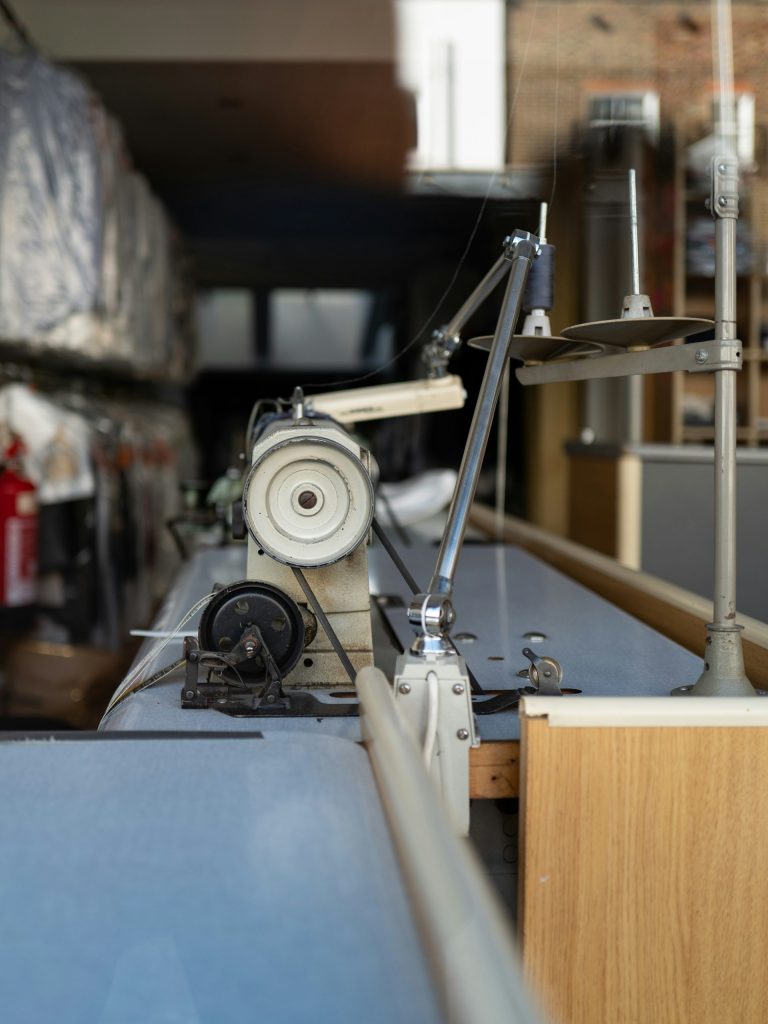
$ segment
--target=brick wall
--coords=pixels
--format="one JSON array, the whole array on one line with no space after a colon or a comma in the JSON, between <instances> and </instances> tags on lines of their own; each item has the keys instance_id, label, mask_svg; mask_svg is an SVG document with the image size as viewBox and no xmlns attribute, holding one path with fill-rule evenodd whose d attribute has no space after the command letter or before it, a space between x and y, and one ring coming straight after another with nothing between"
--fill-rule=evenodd
<instances>
[{"instance_id":1,"label":"brick wall","mask_svg":"<svg viewBox=\"0 0 768 1024\"><path fill-rule=\"evenodd\" d=\"M568 142L573 126L584 116L589 88L652 89L660 94L662 121L673 121L694 130L708 123L712 92L712 45L708 3L629 3L622 0L599 0L590 3L579 0L521 0L509 9L510 109L515 101L508 150L512 164L534 163L549 159L552 150L556 93L557 97L557 136L563 146ZM734 2L734 61L737 83L755 92L758 122L768 121L768 5Z\"/></svg>"},{"instance_id":2,"label":"brick wall","mask_svg":"<svg viewBox=\"0 0 768 1024\"><path fill-rule=\"evenodd\" d=\"M687 143L712 132L713 66L709 0L685 3L627 2L623 0L519 0L508 7L510 127L507 152L511 165L551 165L555 146L561 156L569 151L576 128L584 122L589 90L649 90L659 93L662 126L674 124ZM734 69L737 87L755 93L757 157L760 162L768 133L768 3L733 2ZM753 219L761 237L768 238L768 193L758 178L755 182Z\"/></svg>"}]
</instances>

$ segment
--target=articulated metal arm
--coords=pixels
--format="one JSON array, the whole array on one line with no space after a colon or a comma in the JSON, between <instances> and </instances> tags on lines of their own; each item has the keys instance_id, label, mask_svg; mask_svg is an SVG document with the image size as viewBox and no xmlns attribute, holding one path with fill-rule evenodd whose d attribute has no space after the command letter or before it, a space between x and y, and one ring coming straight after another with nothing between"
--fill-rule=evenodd
<instances>
[{"instance_id":1,"label":"articulated metal arm","mask_svg":"<svg viewBox=\"0 0 768 1024\"><path fill-rule=\"evenodd\" d=\"M414 649L454 651L447 638L455 616L451 602L457 564L491 428L509 348L519 316L529 270L541 250L538 238L526 232L516 231L505 243L504 261L509 273L509 279L463 457L434 573L429 586L429 593L416 595L409 608L409 620L419 633Z\"/></svg>"},{"instance_id":2,"label":"articulated metal arm","mask_svg":"<svg viewBox=\"0 0 768 1024\"><path fill-rule=\"evenodd\" d=\"M492 267L450 321L433 332L430 342L424 348L422 357L428 368L428 377L437 378L445 376L449 360L461 344L460 332L470 318L500 283L509 269L508 262L510 258L509 249L513 239L509 238L504 241L504 250Z\"/></svg>"}]
</instances>

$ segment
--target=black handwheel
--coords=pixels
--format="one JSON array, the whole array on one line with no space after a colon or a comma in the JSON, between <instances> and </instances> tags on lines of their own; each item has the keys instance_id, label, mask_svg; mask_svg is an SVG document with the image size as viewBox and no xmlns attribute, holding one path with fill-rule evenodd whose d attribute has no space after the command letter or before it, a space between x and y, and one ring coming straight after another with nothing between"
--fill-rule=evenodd
<instances>
[{"instance_id":1,"label":"black handwheel","mask_svg":"<svg viewBox=\"0 0 768 1024\"><path fill-rule=\"evenodd\" d=\"M235 650L249 627L257 626L282 678L286 676L298 663L304 648L305 628L301 612L295 601L277 587L253 581L241 581L224 587L213 596L201 615L198 635L201 649L228 655ZM266 679L266 661L259 651L253 657L239 656L236 663L238 673L252 682Z\"/></svg>"}]
</instances>

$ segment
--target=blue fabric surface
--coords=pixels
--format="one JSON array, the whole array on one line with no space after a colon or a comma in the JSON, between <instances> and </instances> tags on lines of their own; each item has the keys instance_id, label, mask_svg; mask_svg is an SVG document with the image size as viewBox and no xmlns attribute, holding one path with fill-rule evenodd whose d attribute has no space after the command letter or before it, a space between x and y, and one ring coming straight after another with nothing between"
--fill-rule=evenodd
<instances>
[{"instance_id":1,"label":"blue fabric surface","mask_svg":"<svg viewBox=\"0 0 768 1024\"><path fill-rule=\"evenodd\" d=\"M0 767L5 793L0 832L0 1018L6 1024L177 1024L226 1024L230 1022L430 1022L440 1019L365 752L350 742L329 737L268 735L263 739L0 742Z\"/></svg>"}]
</instances>

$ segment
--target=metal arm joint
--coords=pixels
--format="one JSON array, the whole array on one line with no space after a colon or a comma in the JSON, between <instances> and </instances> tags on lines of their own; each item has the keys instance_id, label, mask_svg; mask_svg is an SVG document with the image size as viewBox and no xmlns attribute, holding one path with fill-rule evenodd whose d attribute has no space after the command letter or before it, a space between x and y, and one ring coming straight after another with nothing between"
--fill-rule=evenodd
<instances>
[{"instance_id":1,"label":"metal arm joint","mask_svg":"<svg viewBox=\"0 0 768 1024\"><path fill-rule=\"evenodd\" d=\"M427 375L431 380L446 376L448 363L461 344L461 332L466 323L510 271L509 264L515 260L522 258L532 262L541 252L540 239L528 232L517 230L504 239L501 255L450 321L435 330L422 352L422 359L427 367Z\"/></svg>"},{"instance_id":2,"label":"metal arm joint","mask_svg":"<svg viewBox=\"0 0 768 1024\"><path fill-rule=\"evenodd\" d=\"M511 235L506 237L504 241L504 256L506 260L511 261L517 258L523 258L532 261L541 254L542 246L540 239L531 233L517 228Z\"/></svg>"},{"instance_id":3,"label":"metal arm joint","mask_svg":"<svg viewBox=\"0 0 768 1024\"><path fill-rule=\"evenodd\" d=\"M455 351L460 347L461 342L460 333L449 333L448 325L443 325L432 333L431 340L424 348L422 352L422 359L427 367L427 376L431 379L446 377L448 364Z\"/></svg>"}]
</instances>

